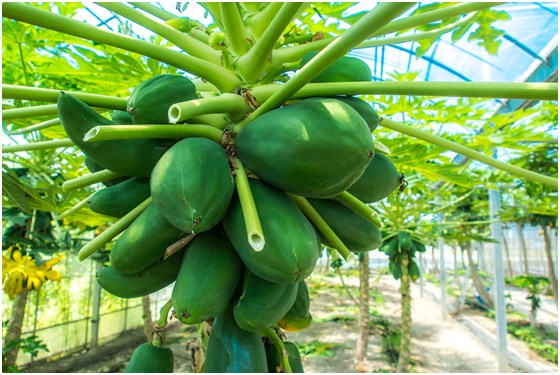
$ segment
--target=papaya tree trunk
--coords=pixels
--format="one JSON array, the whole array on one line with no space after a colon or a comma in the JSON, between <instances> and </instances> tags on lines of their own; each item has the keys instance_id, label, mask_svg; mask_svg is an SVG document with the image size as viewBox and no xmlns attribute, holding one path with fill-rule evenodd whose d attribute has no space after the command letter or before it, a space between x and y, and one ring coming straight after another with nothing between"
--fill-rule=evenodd
<instances>
[{"instance_id":1,"label":"papaya tree trunk","mask_svg":"<svg viewBox=\"0 0 560 375\"><path fill-rule=\"evenodd\" d=\"M370 321L369 310L369 252L365 252L360 254L359 271L359 311L358 332L358 336L356 344L355 359L357 364L367 361L367 354L369 334L369 325Z\"/></svg>"},{"instance_id":2,"label":"papaya tree trunk","mask_svg":"<svg viewBox=\"0 0 560 375\"><path fill-rule=\"evenodd\" d=\"M478 273L478 269L473 260L471 242L467 241L465 245L465 252L466 252L473 281L473 283L478 294L482 298L483 304L491 308L494 306L493 299L487 291Z\"/></svg>"},{"instance_id":3,"label":"papaya tree trunk","mask_svg":"<svg viewBox=\"0 0 560 375\"><path fill-rule=\"evenodd\" d=\"M402 273L400 285L401 301L401 339L399 353L399 359L396 371L398 373L404 373L408 371L411 353L410 345L411 341L411 325L412 321L411 306L410 279L408 269L409 259L409 255L406 251L402 253L401 269Z\"/></svg>"},{"instance_id":4,"label":"papaya tree trunk","mask_svg":"<svg viewBox=\"0 0 560 375\"><path fill-rule=\"evenodd\" d=\"M147 295L142 298L143 312L143 324L144 332L148 341L151 342L153 329L154 327L152 316L151 314L150 299L149 295Z\"/></svg>"},{"instance_id":5,"label":"papaya tree trunk","mask_svg":"<svg viewBox=\"0 0 560 375\"><path fill-rule=\"evenodd\" d=\"M28 296L28 290L26 286L24 286L21 291L14 299L12 312L4 341L4 346L6 346L13 341L18 341L21 337L23 326L25 312ZM7 351L7 352L3 357L2 365L5 370L12 366L15 366L19 350L19 345L16 346Z\"/></svg>"},{"instance_id":6,"label":"papaya tree trunk","mask_svg":"<svg viewBox=\"0 0 560 375\"><path fill-rule=\"evenodd\" d=\"M528 262L527 253L527 249L523 233L523 225L522 223L518 223L517 227L519 240L521 246L523 261L523 270L525 275L529 275Z\"/></svg>"},{"instance_id":7,"label":"papaya tree trunk","mask_svg":"<svg viewBox=\"0 0 560 375\"><path fill-rule=\"evenodd\" d=\"M545 251L547 260L548 276L556 304L558 307L558 282L557 277L555 272L554 261L552 257L551 243L549 235L548 226L546 225L542 225L543 233L544 237Z\"/></svg>"}]
</instances>

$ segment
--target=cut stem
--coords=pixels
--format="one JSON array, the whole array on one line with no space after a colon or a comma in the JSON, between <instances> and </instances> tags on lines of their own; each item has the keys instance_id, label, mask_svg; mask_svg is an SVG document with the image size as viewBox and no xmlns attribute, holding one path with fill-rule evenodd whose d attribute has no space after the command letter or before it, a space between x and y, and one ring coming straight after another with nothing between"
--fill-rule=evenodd
<instances>
[{"instance_id":1,"label":"cut stem","mask_svg":"<svg viewBox=\"0 0 560 375\"><path fill-rule=\"evenodd\" d=\"M289 363L289 357L288 359L289 354L285 348L284 344L276 332L273 328L269 328L260 332L261 336L266 337L271 340L277 351L279 355L280 360L280 364L283 370L288 373L293 373L293 372Z\"/></svg>"},{"instance_id":2,"label":"cut stem","mask_svg":"<svg viewBox=\"0 0 560 375\"><path fill-rule=\"evenodd\" d=\"M523 178L541 183L552 187L558 190L558 179L550 177L534 172L506 163L505 163L467 147L423 131L389 119L384 119L379 123L385 127L445 148L463 155L493 167Z\"/></svg>"},{"instance_id":3,"label":"cut stem","mask_svg":"<svg viewBox=\"0 0 560 375\"><path fill-rule=\"evenodd\" d=\"M157 326L160 328L164 328L167 326L169 313L172 307L172 301L170 300L164 304L160 310L160 314L159 318L157 322Z\"/></svg>"},{"instance_id":4,"label":"cut stem","mask_svg":"<svg viewBox=\"0 0 560 375\"><path fill-rule=\"evenodd\" d=\"M104 169L104 170L99 171L88 174L66 181L62 185L62 191L71 191L97 183L109 180L123 176L123 175L115 172Z\"/></svg>"},{"instance_id":5,"label":"cut stem","mask_svg":"<svg viewBox=\"0 0 560 375\"><path fill-rule=\"evenodd\" d=\"M174 104L169 108L169 123L177 123L201 115L216 113L227 113L231 116L233 120L241 118L250 111L250 107L245 101L242 96L234 94L224 93L222 95L187 101Z\"/></svg>"},{"instance_id":6,"label":"cut stem","mask_svg":"<svg viewBox=\"0 0 560 375\"><path fill-rule=\"evenodd\" d=\"M152 198L151 196L113 224L99 235L90 241L79 250L78 256L80 261L83 261L103 247L107 243L109 242L128 227L152 202Z\"/></svg>"},{"instance_id":7,"label":"cut stem","mask_svg":"<svg viewBox=\"0 0 560 375\"><path fill-rule=\"evenodd\" d=\"M23 128L12 130L3 129L6 134L9 135L19 135L29 133L35 131L40 130L61 124L60 118L56 118L52 119L41 122L40 123Z\"/></svg>"},{"instance_id":8,"label":"cut stem","mask_svg":"<svg viewBox=\"0 0 560 375\"><path fill-rule=\"evenodd\" d=\"M87 206L90 199L95 193L96 192L94 192L71 208L58 215L53 215L53 219L58 220L62 219L80 210L84 207Z\"/></svg>"},{"instance_id":9,"label":"cut stem","mask_svg":"<svg viewBox=\"0 0 560 375\"><path fill-rule=\"evenodd\" d=\"M344 260L347 260L350 254L350 250L346 246L340 239L328 224L314 208L306 198L289 193L287 194L301 210L337 251Z\"/></svg>"},{"instance_id":10,"label":"cut stem","mask_svg":"<svg viewBox=\"0 0 560 375\"><path fill-rule=\"evenodd\" d=\"M336 198L363 216L379 228L383 228L383 225L381 221L377 212L367 205L346 191L336 196Z\"/></svg>"},{"instance_id":11,"label":"cut stem","mask_svg":"<svg viewBox=\"0 0 560 375\"><path fill-rule=\"evenodd\" d=\"M2 146L2 153L8 153L23 152L41 150L64 147L70 147L75 145L70 139L57 139L55 140L43 141L17 145L12 145Z\"/></svg>"},{"instance_id":12,"label":"cut stem","mask_svg":"<svg viewBox=\"0 0 560 375\"><path fill-rule=\"evenodd\" d=\"M2 120L7 121L24 118L36 117L48 115L58 115L57 104L48 104L46 105L42 105L2 110Z\"/></svg>"},{"instance_id":13,"label":"cut stem","mask_svg":"<svg viewBox=\"0 0 560 375\"><path fill-rule=\"evenodd\" d=\"M254 200L250 187L247 175L241 161L236 158L235 161L235 178L234 180L239 198L244 219L249 243L255 251L260 251L264 248L265 240L257 209Z\"/></svg>"},{"instance_id":14,"label":"cut stem","mask_svg":"<svg viewBox=\"0 0 560 375\"><path fill-rule=\"evenodd\" d=\"M154 138L171 138L204 137L214 141L220 144L223 133L221 130L209 125L173 125L147 124L145 125L110 125L96 126L89 130L84 136L84 142L104 141L111 140L131 139Z\"/></svg>"}]
</instances>

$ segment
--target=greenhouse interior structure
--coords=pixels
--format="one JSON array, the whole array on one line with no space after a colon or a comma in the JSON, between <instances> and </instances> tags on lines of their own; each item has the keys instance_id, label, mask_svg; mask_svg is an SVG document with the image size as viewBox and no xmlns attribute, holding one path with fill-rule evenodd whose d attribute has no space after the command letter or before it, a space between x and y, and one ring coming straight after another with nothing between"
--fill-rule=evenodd
<instances>
[{"instance_id":1,"label":"greenhouse interior structure","mask_svg":"<svg viewBox=\"0 0 560 375\"><path fill-rule=\"evenodd\" d=\"M2 2L2 371L37 373L199 372L424 373L558 373L558 2Z\"/></svg>"}]
</instances>

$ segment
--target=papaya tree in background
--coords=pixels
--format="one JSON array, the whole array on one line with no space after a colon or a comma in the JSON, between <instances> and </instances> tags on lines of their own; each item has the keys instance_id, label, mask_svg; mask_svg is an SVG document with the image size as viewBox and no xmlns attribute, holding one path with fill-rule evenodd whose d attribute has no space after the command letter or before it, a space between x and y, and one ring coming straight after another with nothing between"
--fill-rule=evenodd
<instances>
[{"instance_id":1,"label":"papaya tree in background","mask_svg":"<svg viewBox=\"0 0 560 375\"><path fill-rule=\"evenodd\" d=\"M537 313L541 306L541 300L540 296L544 291L546 287L550 282L546 277L538 276L522 275L518 275L511 280L512 284L518 287L526 289L528 293L526 299L531 302L530 313L530 317L531 327L536 328L536 319Z\"/></svg>"}]
</instances>

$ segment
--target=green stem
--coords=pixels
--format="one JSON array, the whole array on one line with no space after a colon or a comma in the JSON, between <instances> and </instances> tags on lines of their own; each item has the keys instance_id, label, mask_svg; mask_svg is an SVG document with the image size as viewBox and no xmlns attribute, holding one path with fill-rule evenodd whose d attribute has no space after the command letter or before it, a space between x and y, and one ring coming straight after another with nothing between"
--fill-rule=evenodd
<instances>
[{"instance_id":1,"label":"green stem","mask_svg":"<svg viewBox=\"0 0 560 375\"><path fill-rule=\"evenodd\" d=\"M54 115L58 114L57 105L55 104L48 104L46 105L42 105L2 110L2 120L7 121L24 118L32 117L36 117L48 115Z\"/></svg>"},{"instance_id":2,"label":"green stem","mask_svg":"<svg viewBox=\"0 0 560 375\"><path fill-rule=\"evenodd\" d=\"M206 114L204 115L196 116L191 119L192 122L198 124L210 125L211 126L219 129L223 129L227 127L232 121L227 115L223 114Z\"/></svg>"},{"instance_id":3,"label":"green stem","mask_svg":"<svg viewBox=\"0 0 560 375\"><path fill-rule=\"evenodd\" d=\"M166 24L153 19L130 7L122 3L110 2L100 2L96 4L122 16L137 24L150 30L177 46L190 55L215 64L220 66L220 54L206 44Z\"/></svg>"},{"instance_id":4,"label":"green stem","mask_svg":"<svg viewBox=\"0 0 560 375\"><path fill-rule=\"evenodd\" d=\"M237 66L239 71L248 82L254 82L258 80L264 68L268 63L270 56L275 44L283 33L287 25L296 17L304 3L290 2L286 2L281 8L272 21L267 27L262 35L248 52L239 59Z\"/></svg>"},{"instance_id":5,"label":"green stem","mask_svg":"<svg viewBox=\"0 0 560 375\"><path fill-rule=\"evenodd\" d=\"M381 221L377 212L354 196L347 192L342 192L344 193L339 194L336 198L363 216L370 221L379 228L383 228L383 225Z\"/></svg>"},{"instance_id":6,"label":"green stem","mask_svg":"<svg viewBox=\"0 0 560 375\"><path fill-rule=\"evenodd\" d=\"M248 242L255 251L260 251L264 248L265 240L257 209L254 200L243 164L237 157L235 160L235 184L240 201L248 238Z\"/></svg>"},{"instance_id":7,"label":"green stem","mask_svg":"<svg viewBox=\"0 0 560 375\"><path fill-rule=\"evenodd\" d=\"M90 241L79 250L78 256L80 261L84 260L100 249L128 227L152 202L152 197L150 197L133 209L96 237Z\"/></svg>"},{"instance_id":8,"label":"green stem","mask_svg":"<svg viewBox=\"0 0 560 375\"><path fill-rule=\"evenodd\" d=\"M123 175L105 169L96 172L87 174L70 180L65 181L62 185L62 191L69 191L74 190L91 185L97 183L113 179Z\"/></svg>"},{"instance_id":9,"label":"green stem","mask_svg":"<svg viewBox=\"0 0 560 375\"><path fill-rule=\"evenodd\" d=\"M113 125L95 126L84 135L84 141L88 142L127 139L150 138L175 138L198 137L204 137L220 143L222 138L223 133L221 130L209 125L170 125L148 124L146 125Z\"/></svg>"},{"instance_id":10,"label":"green stem","mask_svg":"<svg viewBox=\"0 0 560 375\"><path fill-rule=\"evenodd\" d=\"M250 35L244 25L237 3L233 2L219 2L220 10L223 16L223 22L227 39L227 45L235 55L240 56L246 53L251 48Z\"/></svg>"},{"instance_id":11,"label":"green stem","mask_svg":"<svg viewBox=\"0 0 560 375\"><path fill-rule=\"evenodd\" d=\"M474 3L462 3L420 14L410 16L403 19L391 22L374 33L372 37L391 33L438 21L442 19L448 18L489 8L503 3ZM272 59L274 64L280 64L290 61L296 61L300 59L307 53L311 51L320 51L336 39L330 37L324 39L296 46L275 50L273 53ZM368 47L367 42L356 45L356 48L363 48Z\"/></svg>"},{"instance_id":12,"label":"green stem","mask_svg":"<svg viewBox=\"0 0 560 375\"><path fill-rule=\"evenodd\" d=\"M347 260L350 253L349 249L346 246L340 239L328 224L314 208L306 198L288 193L287 194L308 218L313 224L333 246L344 260Z\"/></svg>"},{"instance_id":13,"label":"green stem","mask_svg":"<svg viewBox=\"0 0 560 375\"><path fill-rule=\"evenodd\" d=\"M13 85L6 84L2 84L2 94L3 98L47 102L56 103L62 91L63 92L68 93L83 101L87 104L91 106L111 109L126 110L127 98L105 95L71 91L50 89Z\"/></svg>"},{"instance_id":14,"label":"green stem","mask_svg":"<svg viewBox=\"0 0 560 375\"><path fill-rule=\"evenodd\" d=\"M158 320L156 324L157 324L158 327L163 329L167 326L168 320L169 312L172 307L172 301L170 300L164 304L160 310L160 315Z\"/></svg>"},{"instance_id":15,"label":"green stem","mask_svg":"<svg viewBox=\"0 0 560 375\"><path fill-rule=\"evenodd\" d=\"M71 208L58 215L53 215L53 219L58 220L62 219L82 209L82 208L87 206L90 199L95 193L96 192L94 192Z\"/></svg>"},{"instance_id":16,"label":"green stem","mask_svg":"<svg viewBox=\"0 0 560 375\"><path fill-rule=\"evenodd\" d=\"M323 71L329 66L342 57L357 44L361 42L384 25L404 12L411 7L414 3L382 3L364 16L355 24L340 36L331 44L312 59L262 105L244 120L236 126L237 130L241 130L250 122L262 114L279 106L304 86L312 79Z\"/></svg>"},{"instance_id":17,"label":"green stem","mask_svg":"<svg viewBox=\"0 0 560 375\"><path fill-rule=\"evenodd\" d=\"M266 6L262 11L255 14L249 17L247 21L245 22L247 26L253 34L255 38L260 38L260 37L272 21L276 15L280 10L284 2L269 2Z\"/></svg>"},{"instance_id":18,"label":"green stem","mask_svg":"<svg viewBox=\"0 0 560 375\"><path fill-rule=\"evenodd\" d=\"M152 15L165 21L170 20L176 18L176 16L175 15L148 3L142 2L130 2L130 4Z\"/></svg>"},{"instance_id":19,"label":"green stem","mask_svg":"<svg viewBox=\"0 0 560 375\"><path fill-rule=\"evenodd\" d=\"M26 144L14 145L2 146L2 153L8 153L23 152L41 150L63 147L70 147L75 145L70 139L54 139L56 140L43 141L30 143Z\"/></svg>"},{"instance_id":20,"label":"green stem","mask_svg":"<svg viewBox=\"0 0 560 375\"><path fill-rule=\"evenodd\" d=\"M276 332L273 328L269 328L260 332L261 336L266 337L271 340L275 347L279 355L280 361L281 366L284 371L288 373L293 373L293 372L289 363L289 359L288 358L289 354L285 348L284 344Z\"/></svg>"},{"instance_id":21,"label":"green stem","mask_svg":"<svg viewBox=\"0 0 560 375\"><path fill-rule=\"evenodd\" d=\"M3 16L8 18L71 35L141 54L169 64L203 78L211 82L222 91L227 92L231 91L239 84L239 79L231 72L219 66L211 64L204 60L148 42L117 33L103 30L95 26L28 5L21 3L14 3L2 2Z\"/></svg>"},{"instance_id":22,"label":"green stem","mask_svg":"<svg viewBox=\"0 0 560 375\"><path fill-rule=\"evenodd\" d=\"M224 30L221 12L220 7L218 2L200 2L199 5L201 5L211 16L213 20L216 24L220 30Z\"/></svg>"},{"instance_id":23,"label":"green stem","mask_svg":"<svg viewBox=\"0 0 560 375\"><path fill-rule=\"evenodd\" d=\"M250 111L250 108L245 101L242 96L234 94L224 93L222 95L187 101L174 104L169 108L169 119L170 123L177 123L200 115L216 113L228 113L234 120L241 118Z\"/></svg>"},{"instance_id":24,"label":"green stem","mask_svg":"<svg viewBox=\"0 0 560 375\"><path fill-rule=\"evenodd\" d=\"M19 135L29 133L34 131L43 129L47 128L61 124L61 122L59 118L58 117L56 118L41 122L40 123L23 128L21 128L14 130L3 129L4 132L8 135Z\"/></svg>"},{"instance_id":25,"label":"green stem","mask_svg":"<svg viewBox=\"0 0 560 375\"><path fill-rule=\"evenodd\" d=\"M470 148L420 130L395 121L384 119L381 123L382 126L445 148L463 155L480 162L520 177L547 185L552 187L558 190L558 179L550 177L499 161L498 160L476 151Z\"/></svg>"}]
</instances>

